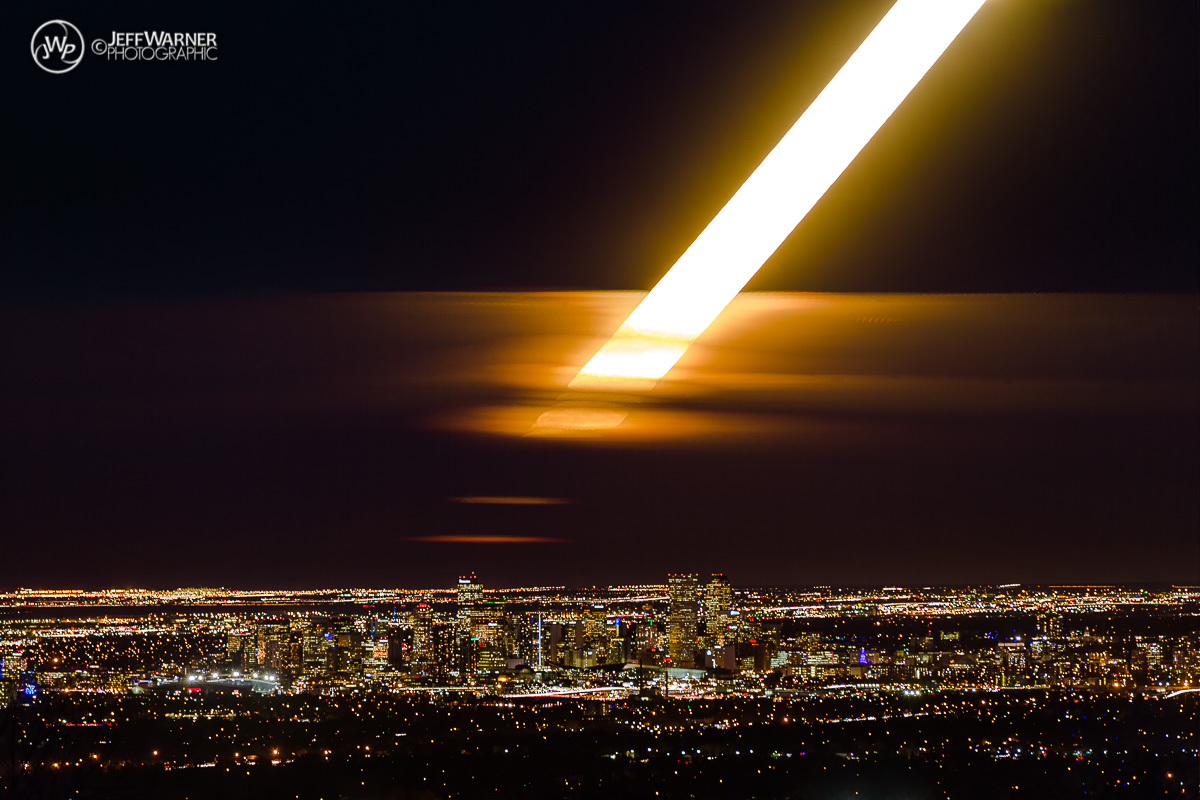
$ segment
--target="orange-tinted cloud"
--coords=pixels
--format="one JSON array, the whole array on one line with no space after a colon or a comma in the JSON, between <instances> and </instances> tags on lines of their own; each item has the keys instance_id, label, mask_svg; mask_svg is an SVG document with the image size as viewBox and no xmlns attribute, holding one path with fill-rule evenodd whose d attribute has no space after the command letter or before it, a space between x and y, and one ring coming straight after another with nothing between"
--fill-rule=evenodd
<instances>
[{"instance_id":1,"label":"orange-tinted cloud","mask_svg":"<svg viewBox=\"0 0 1200 800\"><path fill-rule=\"evenodd\" d=\"M426 536L407 537L409 541L444 543L520 544L527 543L559 543L569 541L568 539L538 536L502 535L430 535Z\"/></svg>"}]
</instances>

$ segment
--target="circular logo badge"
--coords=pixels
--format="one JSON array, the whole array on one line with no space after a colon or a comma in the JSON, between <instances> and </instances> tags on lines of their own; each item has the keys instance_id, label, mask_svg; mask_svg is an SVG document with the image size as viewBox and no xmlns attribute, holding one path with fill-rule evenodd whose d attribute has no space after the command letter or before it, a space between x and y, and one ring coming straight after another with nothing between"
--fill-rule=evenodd
<instances>
[{"instance_id":1,"label":"circular logo badge","mask_svg":"<svg viewBox=\"0 0 1200 800\"><path fill-rule=\"evenodd\" d=\"M54 74L66 73L79 65L84 53L84 41L81 32L72 24L64 20L52 20L42 24L35 32L31 41L31 52L35 62L41 69Z\"/></svg>"}]
</instances>

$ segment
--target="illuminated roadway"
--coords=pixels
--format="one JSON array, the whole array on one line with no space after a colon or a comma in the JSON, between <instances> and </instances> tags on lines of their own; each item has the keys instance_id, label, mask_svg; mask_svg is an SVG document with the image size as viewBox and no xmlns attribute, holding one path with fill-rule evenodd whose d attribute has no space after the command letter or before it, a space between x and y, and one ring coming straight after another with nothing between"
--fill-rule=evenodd
<instances>
[{"instance_id":1,"label":"illuminated roadway","mask_svg":"<svg viewBox=\"0 0 1200 800\"><path fill-rule=\"evenodd\" d=\"M624 692L634 691L633 687L621 686L612 686L608 687L603 687L583 689L573 689L555 690L540 692L517 694L507 694L503 695L503 699L517 698L562 697L577 695L617 691Z\"/></svg>"}]
</instances>

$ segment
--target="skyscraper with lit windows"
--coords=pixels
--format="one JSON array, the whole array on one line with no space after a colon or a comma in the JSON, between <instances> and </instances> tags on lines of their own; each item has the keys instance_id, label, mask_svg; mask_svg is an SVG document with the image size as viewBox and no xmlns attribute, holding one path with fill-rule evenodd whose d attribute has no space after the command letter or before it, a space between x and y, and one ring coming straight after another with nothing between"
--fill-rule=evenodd
<instances>
[{"instance_id":1,"label":"skyscraper with lit windows","mask_svg":"<svg viewBox=\"0 0 1200 800\"><path fill-rule=\"evenodd\" d=\"M256 650L256 662L258 666L277 673L285 669L289 662L290 651L289 647L290 625L286 619L277 619L259 623L256 628L257 643Z\"/></svg>"},{"instance_id":2,"label":"skyscraper with lit windows","mask_svg":"<svg viewBox=\"0 0 1200 800\"><path fill-rule=\"evenodd\" d=\"M430 604L422 602L417 604L413 614L413 661L417 664L424 665L434 662L433 615L433 609Z\"/></svg>"},{"instance_id":3,"label":"skyscraper with lit windows","mask_svg":"<svg viewBox=\"0 0 1200 800\"><path fill-rule=\"evenodd\" d=\"M457 639L462 640L470 639L472 622L471 617L471 610L482 598L482 588L474 572L467 575L459 576L456 593L457 610L456 619Z\"/></svg>"},{"instance_id":4,"label":"skyscraper with lit windows","mask_svg":"<svg viewBox=\"0 0 1200 800\"><path fill-rule=\"evenodd\" d=\"M699 575L692 573L685 574L672 574L668 576L668 654L670 658L671 666L691 668L695 663L695 655L698 645L699 620L700 612Z\"/></svg>"},{"instance_id":5,"label":"skyscraper with lit windows","mask_svg":"<svg viewBox=\"0 0 1200 800\"><path fill-rule=\"evenodd\" d=\"M457 604L455 634L458 668L467 669L473 660L472 640L473 636L473 609L482 601L482 588L474 572L459 576L456 593Z\"/></svg>"},{"instance_id":6,"label":"skyscraper with lit windows","mask_svg":"<svg viewBox=\"0 0 1200 800\"><path fill-rule=\"evenodd\" d=\"M705 587L703 604L706 644L710 647L721 647L725 645L725 636L732 605L732 586L724 574L713 574Z\"/></svg>"}]
</instances>

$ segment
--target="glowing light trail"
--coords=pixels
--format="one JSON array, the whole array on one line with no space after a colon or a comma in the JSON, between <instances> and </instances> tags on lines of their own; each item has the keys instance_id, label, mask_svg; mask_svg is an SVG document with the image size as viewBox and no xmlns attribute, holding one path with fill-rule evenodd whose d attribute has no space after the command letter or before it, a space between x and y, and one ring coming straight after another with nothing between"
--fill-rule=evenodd
<instances>
[{"instance_id":1,"label":"glowing light trail","mask_svg":"<svg viewBox=\"0 0 1200 800\"><path fill-rule=\"evenodd\" d=\"M617 331L571 382L572 389L649 389L675 365L686 350L749 281L880 128L980 8L985 0L899 0L765 159Z\"/></svg>"}]
</instances>

